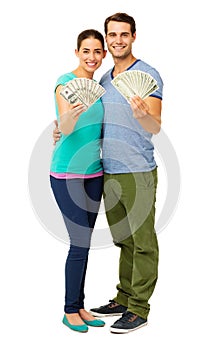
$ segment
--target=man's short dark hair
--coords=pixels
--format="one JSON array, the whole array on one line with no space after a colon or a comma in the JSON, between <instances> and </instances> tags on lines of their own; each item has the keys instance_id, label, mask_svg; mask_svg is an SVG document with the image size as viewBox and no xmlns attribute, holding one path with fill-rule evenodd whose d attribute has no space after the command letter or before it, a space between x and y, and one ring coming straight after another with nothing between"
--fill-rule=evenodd
<instances>
[{"instance_id":1,"label":"man's short dark hair","mask_svg":"<svg viewBox=\"0 0 210 350\"><path fill-rule=\"evenodd\" d=\"M130 24L131 28L132 37L136 31L136 26L134 18L125 13L122 13L118 12L120 13L115 13L115 14L110 16L107 18L106 19L104 23L104 27L105 35L107 35L107 32L108 24L110 21L123 22Z\"/></svg>"}]
</instances>

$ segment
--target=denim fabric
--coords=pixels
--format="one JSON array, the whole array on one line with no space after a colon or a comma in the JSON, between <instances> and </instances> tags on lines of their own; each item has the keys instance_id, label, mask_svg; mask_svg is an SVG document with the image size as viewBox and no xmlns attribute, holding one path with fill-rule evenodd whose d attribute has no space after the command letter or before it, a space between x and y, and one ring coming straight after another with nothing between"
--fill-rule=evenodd
<instances>
[{"instance_id":1,"label":"denim fabric","mask_svg":"<svg viewBox=\"0 0 210 350\"><path fill-rule=\"evenodd\" d=\"M99 209L103 185L103 176L89 179L57 179L51 176L50 178L51 185L55 198L63 216L66 227L69 234L70 242L70 247L66 261L65 272L65 304L64 311L67 313L73 313L78 312L79 309L84 307L84 287L91 237Z\"/></svg>"}]
</instances>

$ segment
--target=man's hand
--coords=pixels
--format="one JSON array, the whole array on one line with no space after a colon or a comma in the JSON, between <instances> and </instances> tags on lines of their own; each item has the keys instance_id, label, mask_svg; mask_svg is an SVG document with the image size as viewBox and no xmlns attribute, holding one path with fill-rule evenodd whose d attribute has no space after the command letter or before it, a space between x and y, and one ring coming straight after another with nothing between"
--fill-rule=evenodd
<instances>
[{"instance_id":1,"label":"man's hand","mask_svg":"<svg viewBox=\"0 0 210 350\"><path fill-rule=\"evenodd\" d=\"M130 99L130 105L133 112L133 117L136 118L139 123L146 131L153 134L157 134L160 130L161 126L161 100L157 98L150 96L144 100L142 100L139 96L135 96Z\"/></svg>"},{"instance_id":2,"label":"man's hand","mask_svg":"<svg viewBox=\"0 0 210 350\"><path fill-rule=\"evenodd\" d=\"M53 131L53 141L54 139L53 145L55 145L58 140L59 142L61 135L61 133L58 126L58 121L56 120L54 120L55 128Z\"/></svg>"},{"instance_id":3,"label":"man's hand","mask_svg":"<svg viewBox=\"0 0 210 350\"><path fill-rule=\"evenodd\" d=\"M133 113L134 118L138 119L140 118L144 118L147 114L148 116L149 111L149 107L145 101L143 100L138 96L135 96L130 99L130 103Z\"/></svg>"}]
</instances>

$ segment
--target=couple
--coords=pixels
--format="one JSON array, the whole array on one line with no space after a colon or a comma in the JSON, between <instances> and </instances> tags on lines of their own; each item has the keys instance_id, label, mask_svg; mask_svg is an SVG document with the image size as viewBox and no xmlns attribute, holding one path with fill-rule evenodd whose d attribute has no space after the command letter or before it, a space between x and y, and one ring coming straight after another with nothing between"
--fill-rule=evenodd
<instances>
[{"instance_id":1,"label":"couple","mask_svg":"<svg viewBox=\"0 0 210 350\"><path fill-rule=\"evenodd\" d=\"M70 104L60 96L60 90L71 79L83 77L93 79L94 72L100 67L106 54L103 35L94 29L84 31L78 36L76 54L79 60L79 66L70 73L63 75L58 79L55 89L56 111L59 129L54 129L54 140L56 144L52 157L50 173L51 186L56 200L63 217L70 239L70 247L65 266L65 301L63 323L71 329L81 332L88 332L88 326L101 327L106 323L98 317L118 315L122 316L109 328L112 333L127 333L146 325L150 307L148 302L154 290L157 279L158 267L158 243L154 227L155 221L155 207L157 180L157 168L154 156L154 149L151 141L152 135L159 133L161 122L162 80L157 70L141 60L134 57L132 53L132 45L136 38L136 30L134 18L124 13L116 13L106 19L104 24L106 45L114 60L114 67L104 74L100 82L107 92L87 110L80 103ZM103 192L107 219L112 235L114 244L120 248L119 279L116 296L106 305L86 311L84 305L84 287L91 236L99 208ZM133 97L129 104L111 83L112 79L125 70L140 70L148 73L156 79L159 89L143 101L138 95ZM100 155L102 145L102 161Z\"/></svg>"}]
</instances>

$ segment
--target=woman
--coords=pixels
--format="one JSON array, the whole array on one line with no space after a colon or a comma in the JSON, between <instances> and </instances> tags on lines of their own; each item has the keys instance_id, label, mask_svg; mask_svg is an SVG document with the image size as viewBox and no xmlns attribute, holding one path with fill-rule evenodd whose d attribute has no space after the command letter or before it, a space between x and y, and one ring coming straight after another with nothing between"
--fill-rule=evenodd
<instances>
[{"instance_id":1,"label":"woman","mask_svg":"<svg viewBox=\"0 0 210 350\"><path fill-rule=\"evenodd\" d=\"M84 78L93 79L93 73L101 66L102 61L106 54L104 47L104 42L103 35L96 30L90 29L80 33L77 39L77 48L75 52L79 60L79 64L77 68L70 73L64 74L58 79L55 89L56 112L61 136L60 141L56 143L51 162L50 177L51 186L57 203L62 214L70 239L70 247L66 262L65 271L65 301L63 323L71 329L81 332L87 332L89 326L105 326L104 321L95 318L88 312L84 308L84 287L91 236L97 216L101 200L103 184L103 171L100 156L100 144L103 115L103 107L101 101L97 100L88 110L81 103L69 104L60 94L61 90L66 83L75 78Z\"/></svg>"}]
</instances>

